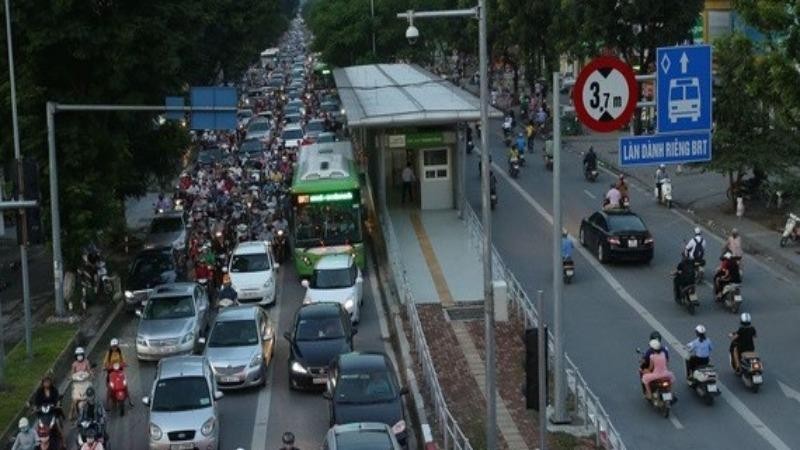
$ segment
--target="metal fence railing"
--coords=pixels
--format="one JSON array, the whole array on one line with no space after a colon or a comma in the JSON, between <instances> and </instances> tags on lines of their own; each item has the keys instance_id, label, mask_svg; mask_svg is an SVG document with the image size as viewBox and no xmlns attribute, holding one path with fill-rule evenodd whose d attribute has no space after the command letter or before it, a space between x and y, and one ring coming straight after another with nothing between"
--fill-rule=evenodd
<instances>
[{"instance_id":1,"label":"metal fence railing","mask_svg":"<svg viewBox=\"0 0 800 450\"><path fill-rule=\"evenodd\" d=\"M384 210L379 217L383 230L384 239L386 246L388 259L391 265L394 280L400 300L404 304L411 330L414 349L421 368L423 384L429 395L433 408L433 415L435 435L443 450L472 450L472 446L448 408L435 368L419 317L405 269L400 256L396 235L390 218Z\"/></svg>"},{"instance_id":2,"label":"metal fence railing","mask_svg":"<svg viewBox=\"0 0 800 450\"><path fill-rule=\"evenodd\" d=\"M598 398L591 390L578 369L569 356L565 354L565 369L568 388L573 397L577 415L583 418L585 424L594 428L595 433L596 445L609 450L625 450L625 446ZM506 282L508 295L517 311L524 319L526 328L538 326L538 312L534 309L534 304L512 272L504 263L496 248L492 245L492 272L495 279L502 275L502 279ZM482 252L483 229L480 219L467 203L464 218L470 232L472 245ZM552 335L548 330L548 353L552 362L554 352Z\"/></svg>"}]
</instances>

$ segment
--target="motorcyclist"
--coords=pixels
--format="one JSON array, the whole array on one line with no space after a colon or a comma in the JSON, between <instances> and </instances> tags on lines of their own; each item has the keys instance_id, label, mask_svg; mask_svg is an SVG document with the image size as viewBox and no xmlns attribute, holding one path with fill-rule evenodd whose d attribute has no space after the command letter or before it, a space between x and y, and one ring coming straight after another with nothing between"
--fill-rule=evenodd
<instances>
[{"instance_id":1,"label":"motorcyclist","mask_svg":"<svg viewBox=\"0 0 800 450\"><path fill-rule=\"evenodd\" d=\"M604 202L604 209L613 209L621 207L621 199L622 197L620 191L617 189L616 184L611 184L609 189L606 194Z\"/></svg>"},{"instance_id":2,"label":"motorcyclist","mask_svg":"<svg viewBox=\"0 0 800 450\"><path fill-rule=\"evenodd\" d=\"M298 450L300 449L294 446L295 438L294 434L290 432L285 432L282 436L282 443L283 445L280 450Z\"/></svg>"},{"instance_id":3,"label":"motorcyclist","mask_svg":"<svg viewBox=\"0 0 800 450\"><path fill-rule=\"evenodd\" d=\"M732 258L739 266L740 273L742 268L742 262L741 262L743 255L741 236L736 228L733 228L730 233L726 240L725 250L732 254Z\"/></svg>"},{"instance_id":4,"label":"motorcyclist","mask_svg":"<svg viewBox=\"0 0 800 450\"><path fill-rule=\"evenodd\" d=\"M102 442L98 439L100 436L95 430L90 428L86 433L86 440L79 450L104 450L104 446Z\"/></svg>"},{"instance_id":5,"label":"motorcyclist","mask_svg":"<svg viewBox=\"0 0 800 450\"><path fill-rule=\"evenodd\" d=\"M645 361L648 365L641 377L641 381L644 386L646 398L651 398L651 394L650 383L656 380L667 378L674 383L674 374L668 368L668 358L661 346L661 342L657 339L651 339L649 342L650 353Z\"/></svg>"},{"instance_id":6,"label":"motorcyclist","mask_svg":"<svg viewBox=\"0 0 800 450\"><path fill-rule=\"evenodd\" d=\"M106 372L106 383L108 383L108 374L113 368L114 364L120 364L120 366L124 366L125 362L123 354L121 349L119 346L119 340L116 338L112 338L109 343L109 347L104 356L103 363L103 367Z\"/></svg>"},{"instance_id":7,"label":"motorcyclist","mask_svg":"<svg viewBox=\"0 0 800 450\"><path fill-rule=\"evenodd\" d=\"M622 199L626 199L627 197L629 200L629 191L627 183L625 181L624 175L620 174L617 181L616 186L617 190L619 191Z\"/></svg>"},{"instance_id":8,"label":"motorcyclist","mask_svg":"<svg viewBox=\"0 0 800 450\"><path fill-rule=\"evenodd\" d=\"M572 241L569 237L566 229L562 229L561 248L561 252L562 262L568 260L572 260L574 249L574 245Z\"/></svg>"},{"instance_id":9,"label":"motorcyclist","mask_svg":"<svg viewBox=\"0 0 800 450\"><path fill-rule=\"evenodd\" d=\"M74 352L75 358L71 366L71 375L74 375L83 372L87 373L91 378L92 374L92 367L88 360L85 359L85 350L81 347L77 347ZM76 410L77 402L74 402L70 410L70 418L74 419L75 415L78 411ZM76 384L73 383L72 390L76 389Z\"/></svg>"},{"instance_id":10,"label":"motorcyclist","mask_svg":"<svg viewBox=\"0 0 800 450\"><path fill-rule=\"evenodd\" d=\"M681 294L685 288L695 283L694 263L691 259L687 258L686 254L682 252L681 259L676 268L675 272L673 272L674 278L673 277L674 297L675 301L680 303Z\"/></svg>"},{"instance_id":11,"label":"motorcyclist","mask_svg":"<svg viewBox=\"0 0 800 450\"><path fill-rule=\"evenodd\" d=\"M62 441L56 433L52 433L46 426L40 426L36 428L37 439L37 443L34 449L37 450L60 450L66 447Z\"/></svg>"},{"instance_id":12,"label":"motorcyclist","mask_svg":"<svg viewBox=\"0 0 800 450\"><path fill-rule=\"evenodd\" d=\"M729 350L731 355L731 361L732 367L738 375L740 369L741 355L746 352L755 352L755 345L754 341L757 336L756 330L751 323L751 317L749 313L745 312L740 315L740 325L737 331L729 334L731 338L731 342Z\"/></svg>"},{"instance_id":13,"label":"motorcyclist","mask_svg":"<svg viewBox=\"0 0 800 450\"><path fill-rule=\"evenodd\" d=\"M96 401L96 394L94 388L90 387L86 392L87 398L87 404L80 412L77 423L87 422L96 424L96 428L90 428L89 431L95 431L97 435L102 437L105 433L106 417L105 407ZM88 439L88 432L87 434L87 441Z\"/></svg>"},{"instance_id":14,"label":"motorcyclist","mask_svg":"<svg viewBox=\"0 0 800 450\"><path fill-rule=\"evenodd\" d=\"M685 254L688 259L703 266L705 265L704 255L705 253L706 241L702 235L702 230L698 227L694 227L694 237L688 241L685 246L684 249Z\"/></svg>"},{"instance_id":15,"label":"motorcyclist","mask_svg":"<svg viewBox=\"0 0 800 450\"><path fill-rule=\"evenodd\" d=\"M167 199L163 193L160 193L158 197L158 201L156 203L156 210L157 212L161 212L170 210L172 206L171 202Z\"/></svg>"},{"instance_id":16,"label":"motorcyclist","mask_svg":"<svg viewBox=\"0 0 800 450\"><path fill-rule=\"evenodd\" d=\"M660 164L656 172L655 177L655 182L657 190L657 200L661 201L662 191L662 185L664 180L669 178L666 168L666 164Z\"/></svg>"},{"instance_id":17,"label":"motorcyclist","mask_svg":"<svg viewBox=\"0 0 800 450\"><path fill-rule=\"evenodd\" d=\"M523 132L521 131L520 130L516 139L516 146L521 156L522 155L523 155L527 146L527 141Z\"/></svg>"},{"instance_id":18,"label":"motorcyclist","mask_svg":"<svg viewBox=\"0 0 800 450\"><path fill-rule=\"evenodd\" d=\"M693 371L699 367L705 366L709 364L711 354L713 350L713 346L711 341L706 335L706 329L702 324L698 324L695 329L696 338L687 344L690 355L686 362L686 374L688 379L691 379Z\"/></svg>"},{"instance_id":19,"label":"motorcyclist","mask_svg":"<svg viewBox=\"0 0 800 450\"><path fill-rule=\"evenodd\" d=\"M494 193L496 195L497 182L497 178L492 170L490 170L489 178L490 190L490 194Z\"/></svg>"},{"instance_id":20,"label":"motorcyclist","mask_svg":"<svg viewBox=\"0 0 800 450\"><path fill-rule=\"evenodd\" d=\"M717 300L720 300L724 286L729 283L740 283L741 280L737 264L733 261L731 252L726 252L721 259L722 259L721 263L714 276L715 294Z\"/></svg>"},{"instance_id":21,"label":"motorcyclist","mask_svg":"<svg viewBox=\"0 0 800 450\"><path fill-rule=\"evenodd\" d=\"M40 385L37 389L34 396L34 406L38 409L45 405L57 406L59 403L59 393L57 388L54 384L51 375L47 374L42 379Z\"/></svg>"},{"instance_id":22,"label":"motorcyclist","mask_svg":"<svg viewBox=\"0 0 800 450\"><path fill-rule=\"evenodd\" d=\"M18 432L14 440L11 450L34 450L38 440L38 437L34 429L31 428L29 421L26 417L19 418L18 427Z\"/></svg>"},{"instance_id":23,"label":"motorcyclist","mask_svg":"<svg viewBox=\"0 0 800 450\"><path fill-rule=\"evenodd\" d=\"M535 126L532 120L529 120L527 125L525 129L528 147L527 150L528 152L532 152L534 148Z\"/></svg>"},{"instance_id":24,"label":"motorcyclist","mask_svg":"<svg viewBox=\"0 0 800 450\"><path fill-rule=\"evenodd\" d=\"M223 277L223 288L219 291L218 298L221 299L229 299L235 303L238 299L238 295L236 291L232 286L230 275L226 273Z\"/></svg>"},{"instance_id":25,"label":"motorcyclist","mask_svg":"<svg viewBox=\"0 0 800 450\"><path fill-rule=\"evenodd\" d=\"M658 340L661 345L661 349L665 354L667 360L669 360L669 353L668 348L663 342L661 334L657 331L653 331L650 335L648 341L648 348L642 357L641 371L643 371L647 369L649 365L649 357L652 353L653 349L649 347L649 342L653 340Z\"/></svg>"},{"instance_id":26,"label":"motorcyclist","mask_svg":"<svg viewBox=\"0 0 800 450\"><path fill-rule=\"evenodd\" d=\"M511 145L508 149L507 154L508 152L508 160L509 166L510 168L513 163L519 162L519 152L517 148L515 146Z\"/></svg>"},{"instance_id":27,"label":"motorcyclist","mask_svg":"<svg viewBox=\"0 0 800 450\"><path fill-rule=\"evenodd\" d=\"M597 155L594 151L593 146L590 146L588 152L584 155L583 162L584 170L588 172L589 171L597 169Z\"/></svg>"}]
</instances>

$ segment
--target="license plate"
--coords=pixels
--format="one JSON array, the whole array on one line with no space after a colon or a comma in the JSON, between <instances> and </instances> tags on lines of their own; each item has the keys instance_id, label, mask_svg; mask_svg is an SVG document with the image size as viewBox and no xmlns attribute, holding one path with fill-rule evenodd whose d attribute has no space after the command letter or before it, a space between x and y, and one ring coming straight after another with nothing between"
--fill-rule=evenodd
<instances>
[{"instance_id":1,"label":"license plate","mask_svg":"<svg viewBox=\"0 0 800 450\"><path fill-rule=\"evenodd\" d=\"M165 346L160 349L162 353L171 353L176 351L177 347L173 346Z\"/></svg>"},{"instance_id":2,"label":"license plate","mask_svg":"<svg viewBox=\"0 0 800 450\"><path fill-rule=\"evenodd\" d=\"M689 297L690 301L695 302L699 301L698 300L698 298L697 294L693 293L689 295Z\"/></svg>"},{"instance_id":3,"label":"license plate","mask_svg":"<svg viewBox=\"0 0 800 450\"><path fill-rule=\"evenodd\" d=\"M313 384L326 384L327 382L327 378L313 378L312 380Z\"/></svg>"},{"instance_id":4,"label":"license plate","mask_svg":"<svg viewBox=\"0 0 800 450\"><path fill-rule=\"evenodd\" d=\"M637 247L638 245L638 241L634 239L630 239L632 240L628 240L628 247L633 248Z\"/></svg>"},{"instance_id":5,"label":"license plate","mask_svg":"<svg viewBox=\"0 0 800 450\"><path fill-rule=\"evenodd\" d=\"M672 399L672 394L669 392L664 392L666 393L662 393L662 400L667 401L671 401Z\"/></svg>"},{"instance_id":6,"label":"license plate","mask_svg":"<svg viewBox=\"0 0 800 450\"><path fill-rule=\"evenodd\" d=\"M188 443L184 443L172 444L170 446L170 450L193 450L195 447L194 443L190 442L186 442Z\"/></svg>"},{"instance_id":7,"label":"license plate","mask_svg":"<svg viewBox=\"0 0 800 450\"><path fill-rule=\"evenodd\" d=\"M240 380L241 379L237 376L224 376L226 377L221 377L221 381L225 383L230 383L239 382Z\"/></svg>"},{"instance_id":8,"label":"license plate","mask_svg":"<svg viewBox=\"0 0 800 450\"><path fill-rule=\"evenodd\" d=\"M572 276L574 275L574 271L571 269L567 269L566 271L566 275L568 276Z\"/></svg>"},{"instance_id":9,"label":"license plate","mask_svg":"<svg viewBox=\"0 0 800 450\"><path fill-rule=\"evenodd\" d=\"M763 379L761 375L753 375L752 378L752 382L755 384L761 384L763 381Z\"/></svg>"},{"instance_id":10,"label":"license plate","mask_svg":"<svg viewBox=\"0 0 800 450\"><path fill-rule=\"evenodd\" d=\"M742 296L740 295L735 295L734 297L734 301L737 302L742 302Z\"/></svg>"},{"instance_id":11,"label":"license plate","mask_svg":"<svg viewBox=\"0 0 800 450\"><path fill-rule=\"evenodd\" d=\"M708 384L707 387L708 392L717 392L718 390L718 388L716 384Z\"/></svg>"}]
</instances>

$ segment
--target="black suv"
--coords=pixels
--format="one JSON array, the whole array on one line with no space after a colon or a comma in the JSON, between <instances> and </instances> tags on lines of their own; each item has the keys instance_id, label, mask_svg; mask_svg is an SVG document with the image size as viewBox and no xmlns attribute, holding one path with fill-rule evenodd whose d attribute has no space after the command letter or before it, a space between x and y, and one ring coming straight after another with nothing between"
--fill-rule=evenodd
<instances>
[{"instance_id":1,"label":"black suv","mask_svg":"<svg viewBox=\"0 0 800 450\"><path fill-rule=\"evenodd\" d=\"M124 300L127 309L132 311L141 306L148 300L153 288L161 284L172 283L178 280L179 275L171 247L161 247L141 251L135 257L129 267L124 293Z\"/></svg>"},{"instance_id":2,"label":"black suv","mask_svg":"<svg viewBox=\"0 0 800 450\"><path fill-rule=\"evenodd\" d=\"M371 353L354 352L340 355L331 363L328 388L324 395L330 402L330 426L361 422L380 422L389 426L400 444L405 447L407 443L407 435L402 396L408 393L407 389L401 388L397 380L396 372L389 358L382 352Z\"/></svg>"},{"instance_id":3,"label":"black suv","mask_svg":"<svg viewBox=\"0 0 800 450\"><path fill-rule=\"evenodd\" d=\"M295 389L324 389L326 385L329 366L332 360L342 353L347 353L353 351L353 337L357 331L352 325L348 313L339 303L321 302L301 306L296 313L291 331L283 334L290 344L290 353L288 361L290 388Z\"/></svg>"}]
</instances>

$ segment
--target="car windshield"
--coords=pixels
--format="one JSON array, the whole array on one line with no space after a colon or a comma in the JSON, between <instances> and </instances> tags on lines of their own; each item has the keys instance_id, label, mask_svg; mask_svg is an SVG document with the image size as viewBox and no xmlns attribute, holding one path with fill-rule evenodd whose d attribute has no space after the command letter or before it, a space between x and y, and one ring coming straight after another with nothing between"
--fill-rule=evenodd
<instances>
[{"instance_id":1,"label":"car windshield","mask_svg":"<svg viewBox=\"0 0 800 450\"><path fill-rule=\"evenodd\" d=\"M320 143L328 143L335 142L335 135L331 133L321 133L321 134L317 136L317 142Z\"/></svg>"},{"instance_id":2,"label":"car windshield","mask_svg":"<svg viewBox=\"0 0 800 450\"><path fill-rule=\"evenodd\" d=\"M306 318L301 318L298 323L296 329L296 340L301 341L308 341L330 339L340 339L345 337L343 326L340 317L310 317Z\"/></svg>"},{"instance_id":3,"label":"car windshield","mask_svg":"<svg viewBox=\"0 0 800 450\"><path fill-rule=\"evenodd\" d=\"M372 371L370 372L341 373L336 381L335 392L335 401L345 403L362 403L383 402L390 401L396 398L396 391L391 379L386 371Z\"/></svg>"},{"instance_id":4,"label":"car windshield","mask_svg":"<svg viewBox=\"0 0 800 450\"><path fill-rule=\"evenodd\" d=\"M341 269L333 269L315 270L314 274L312 287L319 289L333 289L351 287L355 282L352 277L352 272L350 268L345 268Z\"/></svg>"},{"instance_id":5,"label":"car windshield","mask_svg":"<svg viewBox=\"0 0 800 450\"><path fill-rule=\"evenodd\" d=\"M261 151L262 147L260 142L256 140L246 140L241 144L240 150L246 153L257 153Z\"/></svg>"},{"instance_id":6,"label":"car windshield","mask_svg":"<svg viewBox=\"0 0 800 450\"><path fill-rule=\"evenodd\" d=\"M303 137L303 131L300 129L291 129L293 130L288 130L284 131L282 138L285 140L300 139Z\"/></svg>"},{"instance_id":7,"label":"car windshield","mask_svg":"<svg viewBox=\"0 0 800 450\"><path fill-rule=\"evenodd\" d=\"M357 431L342 433L338 434L336 438L337 444L337 448L341 448L351 450L391 450L395 448L390 437L385 431L379 430L357 430Z\"/></svg>"},{"instance_id":8,"label":"car windshield","mask_svg":"<svg viewBox=\"0 0 800 450\"><path fill-rule=\"evenodd\" d=\"M609 231L647 231L646 226L638 216L628 214L622 215L613 215L609 214L608 219Z\"/></svg>"},{"instance_id":9,"label":"car windshield","mask_svg":"<svg viewBox=\"0 0 800 450\"><path fill-rule=\"evenodd\" d=\"M232 259L230 272L234 273L263 272L269 269L268 259L266 254L241 254L239 255L234 255Z\"/></svg>"},{"instance_id":10,"label":"car windshield","mask_svg":"<svg viewBox=\"0 0 800 450\"><path fill-rule=\"evenodd\" d=\"M315 131L320 132L324 131L325 127L325 126L324 122L320 121L312 121L308 123L307 127L307 131Z\"/></svg>"},{"instance_id":11,"label":"car windshield","mask_svg":"<svg viewBox=\"0 0 800 450\"><path fill-rule=\"evenodd\" d=\"M257 344L259 340L256 325L254 320L235 320L233 321L219 321L215 323L208 342L208 347L227 347L250 346Z\"/></svg>"},{"instance_id":12,"label":"car windshield","mask_svg":"<svg viewBox=\"0 0 800 450\"><path fill-rule=\"evenodd\" d=\"M248 127L248 132L257 132L268 131L269 129L269 124L265 121L258 121L251 123Z\"/></svg>"},{"instance_id":13,"label":"car windshield","mask_svg":"<svg viewBox=\"0 0 800 450\"><path fill-rule=\"evenodd\" d=\"M251 110L245 110L237 112L237 115L239 119L243 119L247 118L252 117L253 114Z\"/></svg>"},{"instance_id":14,"label":"car windshield","mask_svg":"<svg viewBox=\"0 0 800 450\"><path fill-rule=\"evenodd\" d=\"M152 411L165 412L172 412L192 410L211 407L211 398L207 382L203 377L182 377L180 378L170 378L157 381L154 392L152 402Z\"/></svg>"},{"instance_id":15,"label":"car windshield","mask_svg":"<svg viewBox=\"0 0 800 450\"><path fill-rule=\"evenodd\" d=\"M175 319L192 317L194 314L194 304L192 296L179 296L177 297L163 297L152 299L146 305L143 315L143 319L148 320L158 320Z\"/></svg>"},{"instance_id":16,"label":"car windshield","mask_svg":"<svg viewBox=\"0 0 800 450\"><path fill-rule=\"evenodd\" d=\"M322 103L320 108L324 111L329 112L333 112L338 110L339 109L337 104L333 103Z\"/></svg>"},{"instance_id":17,"label":"car windshield","mask_svg":"<svg viewBox=\"0 0 800 450\"><path fill-rule=\"evenodd\" d=\"M150 229L150 233L156 234L176 232L181 231L184 227L182 219L179 217L158 217L152 220Z\"/></svg>"},{"instance_id":18,"label":"car windshield","mask_svg":"<svg viewBox=\"0 0 800 450\"><path fill-rule=\"evenodd\" d=\"M137 278L158 275L173 268L170 257L166 254L151 254L153 255L141 256L135 260L131 269L131 278Z\"/></svg>"}]
</instances>

